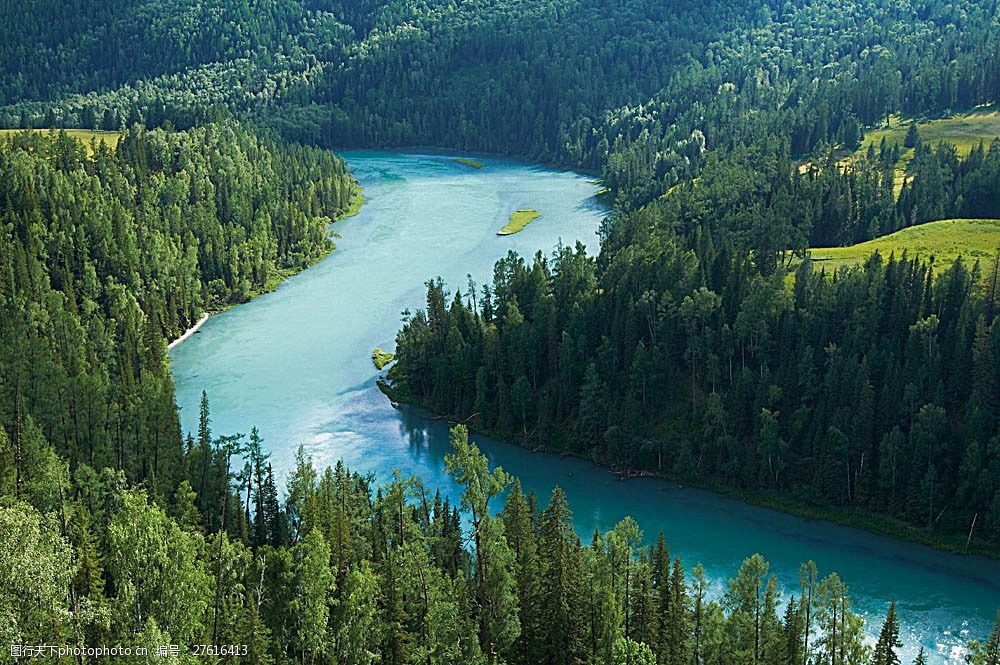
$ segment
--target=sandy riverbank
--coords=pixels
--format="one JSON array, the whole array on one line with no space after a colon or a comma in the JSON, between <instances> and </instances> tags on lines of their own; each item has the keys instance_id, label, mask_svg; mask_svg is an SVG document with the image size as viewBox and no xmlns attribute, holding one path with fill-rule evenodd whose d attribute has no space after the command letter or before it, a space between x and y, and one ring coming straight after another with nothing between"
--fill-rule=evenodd
<instances>
[{"instance_id":1,"label":"sandy riverbank","mask_svg":"<svg viewBox=\"0 0 1000 665\"><path fill-rule=\"evenodd\" d=\"M184 332L181 336L168 344L168 351L177 345L184 341L197 332L204 323L208 320L210 315L206 313L191 327Z\"/></svg>"}]
</instances>

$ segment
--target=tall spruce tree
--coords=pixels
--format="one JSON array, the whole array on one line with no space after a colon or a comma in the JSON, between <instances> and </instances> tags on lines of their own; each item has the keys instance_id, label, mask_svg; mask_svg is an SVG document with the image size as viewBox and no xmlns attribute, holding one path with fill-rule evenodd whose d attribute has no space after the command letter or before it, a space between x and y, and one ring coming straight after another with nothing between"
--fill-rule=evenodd
<instances>
[{"instance_id":1,"label":"tall spruce tree","mask_svg":"<svg viewBox=\"0 0 1000 665\"><path fill-rule=\"evenodd\" d=\"M889 608L873 652L873 665L900 665L900 660L895 650L903 645L899 639L899 624L896 615L895 600L890 602Z\"/></svg>"}]
</instances>

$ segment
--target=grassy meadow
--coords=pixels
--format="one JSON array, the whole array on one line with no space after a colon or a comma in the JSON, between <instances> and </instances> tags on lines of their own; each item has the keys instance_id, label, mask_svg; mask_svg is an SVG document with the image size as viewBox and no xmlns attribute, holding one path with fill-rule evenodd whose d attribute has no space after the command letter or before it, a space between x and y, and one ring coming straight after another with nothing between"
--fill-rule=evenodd
<instances>
[{"instance_id":1,"label":"grassy meadow","mask_svg":"<svg viewBox=\"0 0 1000 665\"><path fill-rule=\"evenodd\" d=\"M88 154L92 154L92 142L96 141L107 145L113 150L116 148L121 136L120 132L114 131L107 131L76 129L65 129L64 132L70 137L82 142L87 146ZM38 132L58 132L58 129L33 129L29 130L19 129L0 129L0 141L8 136L25 131Z\"/></svg>"},{"instance_id":2,"label":"grassy meadow","mask_svg":"<svg viewBox=\"0 0 1000 665\"><path fill-rule=\"evenodd\" d=\"M1000 110L995 106L980 108L947 118L923 120L916 119L918 131L922 142L932 145L943 143L954 145L961 157L967 156L981 141L988 147L993 139L1000 137ZM913 119L892 115L890 119L889 126L867 132L859 148L849 159L864 157L870 144L877 150L884 138L889 146L897 143L901 149L900 159L895 166L894 189L898 195L908 174L908 167L914 155L914 148L903 148L906 133Z\"/></svg>"},{"instance_id":3,"label":"grassy meadow","mask_svg":"<svg viewBox=\"0 0 1000 665\"><path fill-rule=\"evenodd\" d=\"M930 262L934 271L939 272L949 266L960 256L970 267L978 258L985 272L987 265L1000 249L1000 220L978 219L952 219L933 222L910 227L876 239L848 247L814 248L809 250L814 270L825 270L829 275L841 267L862 263L876 252L886 258L893 253L898 257L905 251L910 257L916 255Z\"/></svg>"},{"instance_id":4,"label":"grassy meadow","mask_svg":"<svg viewBox=\"0 0 1000 665\"><path fill-rule=\"evenodd\" d=\"M996 107L984 107L948 118L925 120L917 120L917 127L922 141L934 145L942 142L954 145L961 156L965 156L981 142L987 145L995 138L1000 137L1000 110ZM861 146L857 154L864 154L869 144L878 148L884 137L889 145L897 143L902 147L907 131L912 120L891 116L889 127L867 132Z\"/></svg>"}]
</instances>

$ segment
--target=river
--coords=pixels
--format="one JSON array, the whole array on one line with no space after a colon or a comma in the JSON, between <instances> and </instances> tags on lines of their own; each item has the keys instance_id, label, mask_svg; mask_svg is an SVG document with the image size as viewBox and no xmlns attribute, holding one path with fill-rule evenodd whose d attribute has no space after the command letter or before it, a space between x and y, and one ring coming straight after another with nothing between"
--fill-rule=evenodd
<instances>
[{"instance_id":1,"label":"river","mask_svg":"<svg viewBox=\"0 0 1000 665\"><path fill-rule=\"evenodd\" d=\"M484 167L478 170L443 154L355 151L343 153L363 187L367 200L359 215L337 223L337 250L323 261L256 300L210 318L199 331L170 352L184 431L196 431L200 391L209 394L213 432L220 434L259 428L277 472L284 476L300 443L320 467L342 459L354 470L376 473L384 481L395 468L416 476L456 498L456 487L443 473L443 455L448 452L447 424L408 408L394 408L375 386L377 374L369 357L374 346L392 349L402 310L423 307L426 279L439 276L464 291L469 273L479 285L491 274L493 263L511 249L526 256L580 240L593 252L598 248L597 229L607 210L594 199L596 187L587 177L515 161L483 157ZM650 541L662 530L673 554L681 556L688 568L701 561L716 592L751 552L763 553L786 590L797 590L799 562L813 559L822 573L836 570L849 586L855 610L865 616L868 633L877 633L890 598L896 598L908 664L919 642L930 652L929 662L960 662L961 647L969 638L986 638L1000 600L1000 561L946 554L820 521L811 521L655 479L619 480L609 472L584 461L531 453L515 445L474 437L486 454L546 500L555 484L567 491L578 532L586 543L595 527L605 531L626 515L634 516ZM543 215L517 235L495 236L514 209L535 208Z\"/></svg>"}]
</instances>

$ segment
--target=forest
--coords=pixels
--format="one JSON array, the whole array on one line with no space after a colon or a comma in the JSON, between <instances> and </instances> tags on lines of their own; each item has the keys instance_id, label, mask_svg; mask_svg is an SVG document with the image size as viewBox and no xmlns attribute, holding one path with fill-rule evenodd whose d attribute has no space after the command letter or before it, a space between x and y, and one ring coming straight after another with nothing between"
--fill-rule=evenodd
<instances>
[{"instance_id":1,"label":"forest","mask_svg":"<svg viewBox=\"0 0 1000 665\"><path fill-rule=\"evenodd\" d=\"M624 207L636 208L697 174L702 149L726 151L765 139L797 158L858 141L865 128L876 126L892 114L936 116L994 101L1000 89L1000 39L995 2L865 1L691 3L621 0L612 11L596 0L482 3L310 0L153 2L132 0L116 13L97 2L81 2L80 13L68 18L60 1L48 0L28 10L12 2L0 34L0 70L5 71L0 127L119 127L141 122L154 128L168 119L178 128L210 120L220 106L281 130L290 139L331 146L429 145L518 155L602 173L606 185Z\"/></svg>"},{"instance_id":2,"label":"forest","mask_svg":"<svg viewBox=\"0 0 1000 665\"><path fill-rule=\"evenodd\" d=\"M197 442L190 443L176 463L185 476L168 500L128 481L123 471L80 464L72 476L64 463L52 464L47 484L24 487L32 501L0 506L0 520L6 536L0 544L0 636L14 644L122 645L154 651L161 644L215 644L204 656L250 663L519 663L644 665L699 663L714 664L899 663L899 625L892 602L875 645L863 642L863 618L852 612L849 589L836 573L821 573L811 561L802 563L799 588L782 592L761 555L747 557L719 596L709 588L700 565L686 571L660 534L656 544L644 548L641 527L629 518L584 544L574 530L566 498L557 487L544 505L501 468L491 469L463 426L454 427L446 467L464 490L456 506L414 477L397 476L376 489L370 478L339 465L319 472L300 448L284 502L278 501L268 456L258 434L212 437L208 404L204 399ZM968 663L992 665L1000 654L1000 613L988 640L970 643ZM246 460L236 486L206 494L202 482L224 478L234 453ZM188 652L136 662L196 662ZM499 496L509 490L502 511L495 513ZM12 469L0 466L7 483Z\"/></svg>"},{"instance_id":3,"label":"forest","mask_svg":"<svg viewBox=\"0 0 1000 665\"><path fill-rule=\"evenodd\" d=\"M1000 141L986 136L968 152L920 138L916 123L1000 103L1000 9L996 0L764 0L474 1L221 0L0 2L0 128L0 140L0 644L213 645L214 652L151 658L148 662L352 663L899 665L902 642L893 602L873 644L840 576L804 561L798 589L780 588L762 557L751 552L723 589L708 589L702 570L671 558L665 536L650 547L633 519L581 542L562 492L537 498L487 461L457 426L446 466L465 494L453 504L416 478L376 479L340 465L321 470L301 451L285 488L277 486L264 431L214 433L206 394L197 433L182 435L166 347L204 314L244 303L332 252L330 225L360 199L348 165L329 148L422 145L518 156L594 174L615 206L601 230L599 251L566 245L500 260L489 283L458 289L428 275L425 309L406 313L385 390L393 396L530 447L585 457L628 473L656 474L837 520L864 515L868 527L962 552L1000 552L1000 252L965 258L940 271L919 255L875 256L860 266L826 270L807 248L851 245L931 220L1000 217ZM1000 614L991 635L971 635L967 663L1000 663ZM118 131L118 146L80 143L59 129ZM906 139L863 146L864 136L893 122L909 124Z\"/></svg>"},{"instance_id":4,"label":"forest","mask_svg":"<svg viewBox=\"0 0 1000 665\"><path fill-rule=\"evenodd\" d=\"M391 394L532 447L578 454L606 464L739 490L786 496L807 506L866 509L930 532L952 534L964 548L977 537L994 547L1000 540L1000 442L997 417L1000 392L1000 327L997 323L1000 252L972 265L959 261L937 276L918 257L876 255L864 265L827 274L822 264L798 257L777 239L810 236L809 213L832 234L851 235L863 219L906 219L906 207L952 209L942 197L994 198L1000 181L1000 142L986 154L976 154L947 175L944 153L928 154L938 181L918 176L893 204L890 189L881 207L840 205L838 194L850 199L849 176L793 176L780 166L766 196L733 187L733 164L706 167L699 183L676 191L656 206L616 221L607 231L596 259L577 247L564 247L529 260L512 254L497 264L490 284L449 295L441 282L429 281L426 308L410 316L398 336ZM747 255L741 235L757 249Z\"/></svg>"},{"instance_id":5,"label":"forest","mask_svg":"<svg viewBox=\"0 0 1000 665\"><path fill-rule=\"evenodd\" d=\"M323 150L292 145L257 135L231 120L183 132L128 130L113 153L103 144L91 148L62 134L15 134L0 145L0 255L4 269L0 281L0 456L4 470L0 494L29 499L37 491L47 507L62 474L88 467L97 475L106 467L123 473L128 482L145 484L158 499L170 498L176 490L184 454L165 346L207 311L242 301L270 287L282 275L305 267L333 249L327 229L331 219L348 209L357 188L340 159Z\"/></svg>"}]
</instances>

